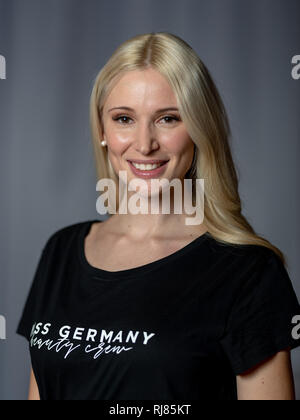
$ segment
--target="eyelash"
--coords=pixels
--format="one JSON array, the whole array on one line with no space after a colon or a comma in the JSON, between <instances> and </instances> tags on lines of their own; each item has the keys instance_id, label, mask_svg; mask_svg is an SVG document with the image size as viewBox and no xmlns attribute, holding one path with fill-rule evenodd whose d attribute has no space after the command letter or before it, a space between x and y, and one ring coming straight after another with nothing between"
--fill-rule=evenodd
<instances>
[{"instance_id":1,"label":"eyelash","mask_svg":"<svg viewBox=\"0 0 300 420\"><path fill-rule=\"evenodd\" d=\"M113 117L114 122L115 121L117 121L121 118L131 118L125 115L119 115L115 117ZM167 115L162 118L162 119L166 118L170 118L174 120L179 121L180 119L178 117L170 115ZM127 123L123 121L121 124L126 125ZM171 123L166 123L169 124Z\"/></svg>"}]
</instances>

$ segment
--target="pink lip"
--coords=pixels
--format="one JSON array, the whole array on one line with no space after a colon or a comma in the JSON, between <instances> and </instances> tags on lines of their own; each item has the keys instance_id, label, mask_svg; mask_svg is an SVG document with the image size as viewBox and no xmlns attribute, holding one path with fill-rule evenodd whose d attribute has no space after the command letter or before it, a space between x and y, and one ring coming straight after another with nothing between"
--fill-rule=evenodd
<instances>
[{"instance_id":1,"label":"pink lip","mask_svg":"<svg viewBox=\"0 0 300 420\"><path fill-rule=\"evenodd\" d=\"M157 177L163 174L166 169L168 162L168 161L164 164L161 166L155 169L148 171L136 169L134 166L129 160L128 162L130 167L133 174L137 176L138 177L145 179L149 179L152 178ZM147 161L147 163L157 163L157 161ZM133 162L139 163L139 161L135 161ZM160 161L158 162L162 162L164 161Z\"/></svg>"},{"instance_id":2,"label":"pink lip","mask_svg":"<svg viewBox=\"0 0 300 420\"><path fill-rule=\"evenodd\" d=\"M140 164L154 164L166 162L166 160L138 160L139 159L135 160L129 160L128 158L128 162L134 162Z\"/></svg>"}]
</instances>

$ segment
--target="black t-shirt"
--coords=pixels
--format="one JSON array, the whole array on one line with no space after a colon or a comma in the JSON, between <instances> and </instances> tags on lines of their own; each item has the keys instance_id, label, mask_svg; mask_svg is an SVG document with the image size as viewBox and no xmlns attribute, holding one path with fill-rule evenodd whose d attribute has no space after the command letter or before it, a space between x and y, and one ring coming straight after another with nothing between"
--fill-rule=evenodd
<instances>
[{"instance_id":1,"label":"black t-shirt","mask_svg":"<svg viewBox=\"0 0 300 420\"><path fill-rule=\"evenodd\" d=\"M43 249L28 298L17 331L28 339L32 364L42 400L237 400L236 376L282 350L299 346L300 340L292 337L292 317L300 314L300 307L287 271L276 254L266 247L255 245L232 246L217 241L207 232L171 255L141 266L116 272L108 271L91 266L84 252L84 240L96 219L66 226L52 234Z\"/></svg>"}]
</instances>

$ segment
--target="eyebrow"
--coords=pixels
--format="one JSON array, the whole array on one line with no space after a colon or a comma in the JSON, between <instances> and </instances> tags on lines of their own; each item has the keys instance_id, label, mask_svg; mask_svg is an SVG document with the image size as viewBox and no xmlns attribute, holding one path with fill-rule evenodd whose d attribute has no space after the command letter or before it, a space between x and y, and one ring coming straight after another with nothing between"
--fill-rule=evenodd
<instances>
[{"instance_id":1,"label":"eyebrow","mask_svg":"<svg viewBox=\"0 0 300 420\"><path fill-rule=\"evenodd\" d=\"M157 113L169 111L178 111L178 108L174 107L169 107L165 108L159 109L155 112ZM114 107L108 110L108 112L109 112L116 109L122 109L130 111L133 111L134 113L134 109L131 108L126 106L120 106L118 107Z\"/></svg>"}]
</instances>

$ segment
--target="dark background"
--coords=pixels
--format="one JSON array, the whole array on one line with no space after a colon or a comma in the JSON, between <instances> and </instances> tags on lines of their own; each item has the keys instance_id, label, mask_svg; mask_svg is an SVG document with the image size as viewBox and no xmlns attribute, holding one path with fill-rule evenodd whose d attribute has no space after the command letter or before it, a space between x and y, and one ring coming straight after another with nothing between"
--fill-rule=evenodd
<instances>
[{"instance_id":1,"label":"dark background","mask_svg":"<svg viewBox=\"0 0 300 420\"><path fill-rule=\"evenodd\" d=\"M7 80L0 80L0 226L1 232L0 251L0 314L5 315L7 322L7 340L0 342L0 399L22 399L27 397L30 362L25 339L16 335L15 331L34 273L42 247L51 233L64 226L81 221L100 217L96 212L96 173L94 168L89 123L89 99L95 76L121 42L135 35L155 31L167 31L180 36L192 46L209 69L218 87L228 112L233 134L233 154L240 177L240 192L244 207L244 213L257 231L279 247L287 256L291 278L298 296L300 296L299 222L300 206L299 186L300 110L300 81L291 77L292 57L300 54L300 0L110 0L0 0L0 52L7 60ZM300 400L300 348L292 352L297 394Z\"/></svg>"}]
</instances>

